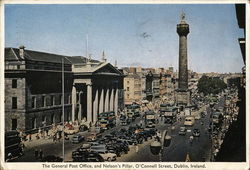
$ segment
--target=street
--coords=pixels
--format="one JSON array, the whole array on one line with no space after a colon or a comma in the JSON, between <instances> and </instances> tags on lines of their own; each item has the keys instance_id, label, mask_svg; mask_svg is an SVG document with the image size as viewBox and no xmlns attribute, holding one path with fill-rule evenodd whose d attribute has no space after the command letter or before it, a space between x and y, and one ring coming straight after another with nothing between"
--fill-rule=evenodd
<instances>
[{"instance_id":1,"label":"street","mask_svg":"<svg viewBox=\"0 0 250 170\"><path fill-rule=\"evenodd\" d=\"M206 115L195 121L195 125L186 127L187 131L185 135L179 135L178 133L181 126L184 126L185 116L181 115L178 116L179 120L175 122L171 125L169 124L165 124L164 121L159 118L158 117L159 121L155 128L160 132L167 130L169 135L172 137L171 143L169 147L163 149L162 162L183 162L187 161L195 162L199 162L210 161L212 152L213 154L215 147L211 152L211 143L212 141L208 130L211 119L210 117L212 110L208 105L203 105L196 114L200 114L205 109ZM37 162L41 161L34 157L34 153L35 149L43 151L43 156L52 155L62 157L62 151L63 145L61 140L56 143L52 141L52 139L35 139L30 142L26 141L24 155L14 161L21 162ZM159 161L159 155L153 155L150 150L150 145L154 140L154 138L151 138L141 144L138 144L138 151L136 151L136 146L130 145L130 151L126 154L121 155L121 157L117 157L116 162L155 162ZM70 135L70 140L64 140L64 154L65 152L64 161L68 162L72 161L72 152L81 146L85 142L77 144L73 144L71 140L74 135ZM117 120L117 126L102 133L102 136L104 136L111 133L111 132L118 131L123 128L143 122L141 117L137 117L135 121L130 124L126 126L122 126L119 120ZM193 139L192 144L189 139L195 128L200 130L200 136ZM214 109L224 106L225 101L224 97L221 97L217 105L215 105ZM78 133L86 137L90 132L87 131ZM222 128L226 127L225 120ZM221 136L220 132L217 136ZM145 126L144 122L143 124L144 128ZM157 113L157 117L159 116Z\"/></svg>"}]
</instances>

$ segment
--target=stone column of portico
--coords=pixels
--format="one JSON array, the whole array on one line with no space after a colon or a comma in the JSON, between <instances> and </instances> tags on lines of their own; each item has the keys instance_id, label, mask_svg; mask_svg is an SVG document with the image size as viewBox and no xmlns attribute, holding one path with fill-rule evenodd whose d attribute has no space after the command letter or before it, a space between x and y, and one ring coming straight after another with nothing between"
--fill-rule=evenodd
<instances>
[{"instance_id":1,"label":"stone column of portico","mask_svg":"<svg viewBox=\"0 0 250 170\"><path fill-rule=\"evenodd\" d=\"M107 112L109 111L109 90L107 87L105 98L104 107L104 111Z\"/></svg>"},{"instance_id":2,"label":"stone column of portico","mask_svg":"<svg viewBox=\"0 0 250 170\"><path fill-rule=\"evenodd\" d=\"M114 106L114 110L116 117L118 113L118 88L115 89L115 93Z\"/></svg>"},{"instance_id":3,"label":"stone column of portico","mask_svg":"<svg viewBox=\"0 0 250 170\"><path fill-rule=\"evenodd\" d=\"M76 96L77 98L76 90L75 86L73 86L72 91L72 117L71 115L72 121L71 119L72 122L75 121L75 116L76 102Z\"/></svg>"},{"instance_id":4,"label":"stone column of portico","mask_svg":"<svg viewBox=\"0 0 250 170\"><path fill-rule=\"evenodd\" d=\"M100 96L99 109L99 113L102 113L104 110L104 90L102 87Z\"/></svg>"},{"instance_id":5,"label":"stone column of portico","mask_svg":"<svg viewBox=\"0 0 250 170\"><path fill-rule=\"evenodd\" d=\"M81 105L82 101L82 96L83 92L81 90L78 94L79 99L78 102L79 109L78 112L78 121L80 122L82 118L82 103Z\"/></svg>"},{"instance_id":6,"label":"stone column of portico","mask_svg":"<svg viewBox=\"0 0 250 170\"><path fill-rule=\"evenodd\" d=\"M88 84L87 85L87 122L92 122L92 84L90 83Z\"/></svg>"},{"instance_id":7,"label":"stone column of portico","mask_svg":"<svg viewBox=\"0 0 250 170\"><path fill-rule=\"evenodd\" d=\"M111 92L109 105L111 105L109 107L109 111L114 111L114 90L112 87Z\"/></svg>"},{"instance_id":8,"label":"stone column of portico","mask_svg":"<svg viewBox=\"0 0 250 170\"><path fill-rule=\"evenodd\" d=\"M98 89L96 89L95 97L93 107L93 121L95 124L97 120L98 108Z\"/></svg>"}]
</instances>

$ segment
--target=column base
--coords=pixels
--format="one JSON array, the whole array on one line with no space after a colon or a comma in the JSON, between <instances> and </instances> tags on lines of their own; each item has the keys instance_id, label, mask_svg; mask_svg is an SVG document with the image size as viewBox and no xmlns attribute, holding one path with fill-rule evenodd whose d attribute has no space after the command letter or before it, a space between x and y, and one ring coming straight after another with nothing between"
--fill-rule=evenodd
<instances>
[{"instance_id":1,"label":"column base","mask_svg":"<svg viewBox=\"0 0 250 170\"><path fill-rule=\"evenodd\" d=\"M189 90L185 90L179 89L177 90L176 91L176 96L175 101L176 105L181 106L190 106L190 99L191 99L190 95L190 91Z\"/></svg>"}]
</instances>

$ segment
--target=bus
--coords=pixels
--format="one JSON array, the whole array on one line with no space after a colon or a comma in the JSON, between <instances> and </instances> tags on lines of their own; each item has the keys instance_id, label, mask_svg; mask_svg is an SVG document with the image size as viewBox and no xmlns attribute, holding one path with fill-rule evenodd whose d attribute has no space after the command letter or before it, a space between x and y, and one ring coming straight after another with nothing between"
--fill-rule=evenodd
<instances>
[{"instance_id":1,"label":"bus","mask_svg":"<svg viewBox=\"0 0 250 170\"><path fill-rule=\"evenodd\" d=\"M195 122L195 118L193 116L189 116L185 118L185 120L184 125L187 126L193 126Z\"/></svg>"},{"instance_id":2,"label":"bus","mask_svg":"<svg viewBox=\"0 0 250 170\"><path fill-rule=\"evenodd\" d=\"M140 115L140 105L136 104L133 104L127 107L127 112L132 112L133 113L135 117L139 117Z\"/></svg>"},{"instance_id":3,"label":"bus","mask_svg":"<svg viewBox=\"0 0 250 170\"><path fill-rule=\"evenodd\" d=\"M154 112L152 111L149 111L145 112L145 123L146 125L151 124L155 124L156 122L156 116Z\"/></svg>"},{"instance_id":4,"label":"bus","mask_svg":"<svg viewBox=\"0 0 250 170\"><path fill-rule=\"evenodd\" d=\"M19 135L19 132L18 132L14 130L12 131L5 132L5 160L10 159L14 159L12 158L18 157L22 155L23 155L23 147L22 143L21 138Z\"/></svg>"},{"instance_id":5,"label":"bus","mask_svg":"<svg viewBox=\"0 0 250 170\"><path fill-rule=\"evenodd\" d=\"M100 127L104 129L108 129L114 127L116 123L116 119L115 114L112 110L111 112L104 112L99 114L98 120L100 124Z\"/></svg>"}]
</instances>

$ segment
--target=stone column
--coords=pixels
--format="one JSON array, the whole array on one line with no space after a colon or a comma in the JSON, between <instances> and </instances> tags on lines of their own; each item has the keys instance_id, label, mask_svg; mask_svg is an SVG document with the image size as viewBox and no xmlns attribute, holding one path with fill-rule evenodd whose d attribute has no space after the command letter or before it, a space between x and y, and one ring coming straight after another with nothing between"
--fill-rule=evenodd
<instances>
[{"instance_id":1,"label":"stone column","mask_svg":"<svg viewBox=\"0 0 250 170\"><path fill-rule=\"evenodd\" d=\"M109 107L109 111L114 111L114 90L112 87L111 91L110 102L109 101L110 106Z\"/></svg>"},{"instance_id":2,"label":"stone column","mask_svg":"<svg viewBox=\"0 0 250 170\"><path fill-rule=\"evenodd\" d=\"M99 106L99 113L102 113L104 110L104 89L101 89L100 99Z\"/></svg>"},{"instance_id":3,"label":"stone column","mask_svg":"<svg viewBox=\"0 0 250 170\"><path fill-rule=\"evenodd\" d=\"M107 112L109 111L109 89L107 89L106 92L105 100L104 107L104 111Z\"/></svg>"},{"instance_id":4,"label":"stone column","mask_svg":"<svg viewBox=\"0 0 250 170\"><path fill-rule=\"evenodd\" d=\"M93 122L95 123L97 121L98 107L98 88L96 91L94 103L93 108L94 106L93 111Z\"/></svg>"},{"instance_id":5,"label":"stone column","mask_svg":"<svg viewBox=\"0 0 250 170\"><path fill-rule=\"evenodd\" d=\"M72 117L71 115L72 121L71 119L72 123L75 119L75 115L76 103L77 105L76 101L77 93L76 95L76 90L75 86L73 86L72 91Z\"/></svg>"},{"instance_id":6,"label":"stone column","mask_svg":"<svg viewBox=\"0 0 250 170\"><path fill-rule=\"evenodd\" d=\"M118 113L118 88L116 88L115 93L114 106L114 110L116 117Z\"/></svg>"},{"instance_id":7,"label":"stone column","mask_svg":"<svg viewBox=\"0 0 250 170\"><path fill-rule=\"evenodd\" d=\"M179 36L179 80L178 85L179 89L184 90L188 89L188 71L187 54L187 36L189 32L189 25L185 22L184 17L179 24L177 26L177 32Z\"/></svg>"},{"instance_id":8,"label":"stone column","mask_svg":"<svg viewBox=\"0 0 250 170\"><path fill-rule=\"evenodd\" d=\"M78 113L78 121L81 121L82 117L82 103L81 105L82 100L82 96L83 92L81 90L78 95L79 95L78 98L79 96L78 104L79 108Z\"/></svg>"},{"instance_id":9,"label":"stone column","mask_svg":"<svg viewBox=\"0 0 250 170\"><path fill-rule=\"evenodd\" d=\"M87 84L87 122L92 122L92 84Z\"/></svg>"}]
</instances>

